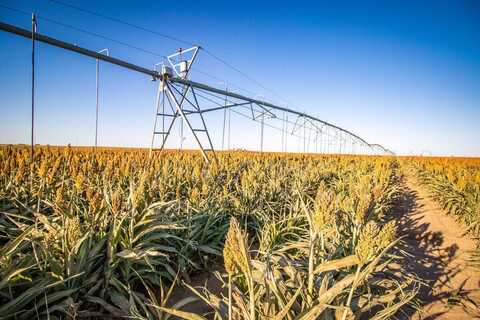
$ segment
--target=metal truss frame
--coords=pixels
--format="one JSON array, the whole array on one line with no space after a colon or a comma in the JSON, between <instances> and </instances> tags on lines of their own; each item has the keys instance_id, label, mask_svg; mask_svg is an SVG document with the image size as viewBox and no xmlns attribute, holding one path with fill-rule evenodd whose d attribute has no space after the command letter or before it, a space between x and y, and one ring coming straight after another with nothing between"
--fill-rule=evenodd
<instances>
[{"instance_id":1,"label":"metal truss frame","mask_svg":"<svg viewBox=\"0 0 480 320\"><path fill-rule=\"evenodd\" d=\"M155 136L162 135L162 142L160 150L164 149L166 141L177 118L181 118L193 135L205 160L209 163L216 158L211 139L204 120L204 114L221 110L226 110L238 113L254 121L261 123L261 136L260 147L263 152L263 142L264 126L275 127L268 122L281 121L281 128L274 127L282 132L282 151L286 153L288 144L288 135L303 138L303 151L308 153L312 142L316 153L320 147L320 153L350 153L346 150L350 147L353 154L360 147L362 152L369 154L386 154L393 155L394 153L380 144L372 144L352 132L306 113L301 112L260 99L250 97L225 89L217 88L188 79L188 74L201 48L197 46L184 50L182 49L166 58L175 72L175 75L153 70L85 48L38 33L34 27L31 31L8 24L0 22L0 30L47 44L120 66L129 70L144 74L159 82L155 103L155 120L150 151L153 151ZM201 128L193 127L190 119L194 117L200 118ZM237 110L246 109L250 112L251 116L242 113ZM208 142L202 142L200 138L201 133L206 136ZM162 132L158 128L158 121L160 117L162 121ZM167 118L171 120L165 132L165 122ZM294 122L288 120L289 115L296 118ZM190 59L183 59L186 54L191 55ZM32 93L32 106L34 97Z\"/></svg>"}]
</instances>

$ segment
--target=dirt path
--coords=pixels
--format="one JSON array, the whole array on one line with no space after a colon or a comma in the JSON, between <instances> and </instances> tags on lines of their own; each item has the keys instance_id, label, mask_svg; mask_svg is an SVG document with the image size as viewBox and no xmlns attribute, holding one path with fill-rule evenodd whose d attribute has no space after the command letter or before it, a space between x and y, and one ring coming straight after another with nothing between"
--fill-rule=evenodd
<instances>
[{"instance_id":1,"label":"dirt path","mask_svg":"<svg viewBox=\"0 0 480 320\"><path fill-rule=\"evenodd\" d=\"M480 272L473 270L467 266L468 252L475 249L475 242L467 236L463 235L464 229L451 217L446 215L444 211L430 198L427 191L417 183L413 175L407 175L404 180L404 194L396 217L400 234L407 235L400 248L408 255L402 267L406 270L415 274L426 283L421 288L418 296L421 311L408 310L405 316L412 319L480 319L480 310L471 300L480 302Z\"/></svg>"}]
</instances>

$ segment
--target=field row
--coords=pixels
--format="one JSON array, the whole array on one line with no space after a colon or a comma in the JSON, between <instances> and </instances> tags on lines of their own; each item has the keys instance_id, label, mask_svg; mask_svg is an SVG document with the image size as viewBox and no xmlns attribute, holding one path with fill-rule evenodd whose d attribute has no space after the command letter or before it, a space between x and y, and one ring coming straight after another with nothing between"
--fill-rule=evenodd
<instances>
[{"instance_id":1,"label":"field row","mask_svg":"<svg viewBox=\"0 0 480 320\"><path fill-rule=\"evenodd\" d=\"M427 187L431 195L440 205L447 212L455 217L455 219L465 227L466 232L478 240L480 239L480 159L470 158L409 158L408 165L413 168L418 179L421 184ZM476 266L480 269L480 242L476 251L472 257L472 264Z\"/></svg>"}]
</instances>

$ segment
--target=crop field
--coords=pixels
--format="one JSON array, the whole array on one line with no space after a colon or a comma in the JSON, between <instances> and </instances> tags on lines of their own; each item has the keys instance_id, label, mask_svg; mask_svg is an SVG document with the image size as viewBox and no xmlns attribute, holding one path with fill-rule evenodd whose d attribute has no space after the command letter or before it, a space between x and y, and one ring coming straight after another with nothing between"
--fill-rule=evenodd
<instances>
[{"instance_id":1,"label":"crop field","mask_svg":"<svg viewBox=\"0 0 480 320\"><path fill-rule=\"evenodd\" d=\"M480 1L399 1L342 2L316 1L304 5L287 1L192 1L188 2L122 1L25 0L0 2L0 49L2 67L0 81L0 320L381 320L480 320L480 125L480 90Z\"/></svg>"},{"instance_id":2,"label":"crop field","mask_svg":"<svg viewBox=\"0 0 480 320\"><path fill-rule=\"evenodd\" d=\"M196 153L170 151L150 158L145 150L60 148L49 147L37 148L33 163L26 148L6 146L0 149L0 314L3 319L50 318L103 318L166 319L173 316L188 319L316 319L389 318L406 305L413 307L418 286L415 278L398 268L401 258L393 253L399 240L394 221L389 221L388 215L400 193L397 159L386 157L287 155L240 152L220 153L218 163L208 167ZM209 274L220 283L219 288L210 289L208 285L194 286L190 280L200 274Z\"/></svg>"}]
</instances>

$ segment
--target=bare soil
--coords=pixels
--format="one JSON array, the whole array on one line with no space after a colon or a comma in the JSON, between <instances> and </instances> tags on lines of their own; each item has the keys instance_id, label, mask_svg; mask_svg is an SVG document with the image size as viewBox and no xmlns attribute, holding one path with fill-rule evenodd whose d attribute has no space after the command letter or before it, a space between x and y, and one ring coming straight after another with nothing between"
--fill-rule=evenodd
<instances>
[{"instance_id":1,"label":"bare soil","mask_svg":"<svg viewBox=\"0 0 480 320\"><path fill-rule=\"evenodd\" d=\"M443 210L430 198L428 192L416 180L412 175L407 174L403 182L404 192L394 217L397 221L400 235L405 236L399 249L406 257L403 262L401 268L416 275L423 282L418 295L418 310L411 308L405 311L399 318L414 319L480 319L480 273L467 265L470 254L476 247L475 241L465 234L465 229Z\"/></svg>"},{"instance_id":2,"label":"bare soil","mask_svg":"<svg viewBox=\"0 0 480 320\"><path fill-rule=\"evenodd\" d=\"M215 276L214 272L226 273L220 261L212 262L210 270L205 270L192 274L186 282L200 293L204 295L205 294L204 289L205 288L211 293L217 296L227 295L226 288L224 288L222 282ZM183 307L180 309L183 311L191 312L204 315L212 312L212 308L187 287L181 285L175 287L170 298L170 303L173 304L177 303L183 299L190 297L197 297L198 300ZM206 318L209 319L213 318L213 313Z\"/></svg>"}]
</instances>

